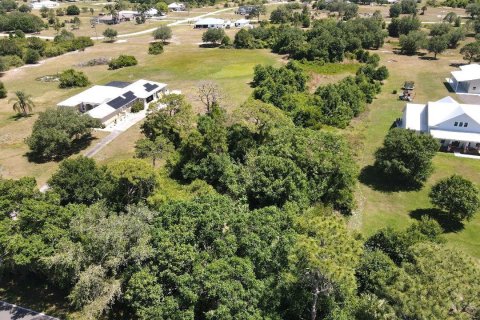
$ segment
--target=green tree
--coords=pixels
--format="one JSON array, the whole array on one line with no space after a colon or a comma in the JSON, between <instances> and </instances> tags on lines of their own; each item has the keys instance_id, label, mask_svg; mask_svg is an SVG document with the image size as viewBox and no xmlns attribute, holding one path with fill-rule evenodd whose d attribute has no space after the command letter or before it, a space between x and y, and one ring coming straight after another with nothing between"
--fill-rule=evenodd
<instances>
[{"instance_id":1,"label":"green tree","mask_svg":"<svg viewBox=\"0 0 480 320\"><path fill-rule=\"evenodd\" d=\"M225 36L225 32L223 29L211 28L209 29L203 33L202 37L202 41L206 43L210 43L214 45L215 45L222 40Z\"/></svg>"},{"instance_id":2,"label":"green tree","mask_svg":"<svg viewBox=\"0 0 480 320\"><path fill-rule=\"evenodd\" d=\"M77 71L73 69L67 69L60 74L59 81L59 87L62 88L84 87L88 86L90 83L86 75L81 71Z\"/></svg>"},{"instance_id":3,"label":"green tree","mask_svg":"<svg viewBox=\"0 0 480 320\"><path fill-rule=\"evenodd\" d=\"M75 15L75 16L80 15L80 10L78 6L74 5L71 5L66 8L66 14L70 16Z\"/></svg>"},{"instance_id":4,"label":"green tree","mask_svg":"<svg viewBox=\"0 0 480 320\"><path fill-rule=\"evenodd\" d=\"M31 10L30 6L27 5L27 4L23 4L18 7L18 11L21 12L26 13L31 12Z\"/></svg>"},{"instance_id":5,"label":"green tree","mask_svg":"<svg viewBox=\"0 0 480 320\"><path fill-rule=\"evenodd\" d=\"M467 220L471 219L476 212L477 212L480 205L479 190L472 182L458 175L454 175L441 180L434 185L429 194L431 202L440 209L446 211L454 219L458 221Z\"/></svg>"},{"instance_id":6,"label":"green tree","mask_svg":"<svg viewBox=\"0 0 480 320\"><path fill-rule=\"evenodd\" d=\"M138 64L138 63L137 59L133 56L129 55L123 55L123 54L118 57L111 60L108 65L110 70L114 70L125 67L134 66Z\"/></svg>"},{"instance_id":7,"label":"green tree","mask_svg":"<svg viewBox=\"0 0 480 320\"><path fill-rule=\"evenodd\" d=\"M13 105L13 110L19 114L23 116L27 116L30 112L32 112L35 105L31 98L31 95L27 94L23 91L16 91L15 93L15 97L9 100L9 103L14 102Z\"/></svg>"},{"instance_id":8,"label":"green tree","mask_svg":"<svg viewBox=\"0 0 480 320\"><path fill-rule=\"evenodd\" d=\"M149 44L149 46L148 53L153 55L157 55L163 53L164 49L162 42L153 42Z\"/></svg>"},{"instance_id":9,"label":"green tree","mask_svg":"<svg viewBox=\"0 0 480 320\"><path fill-rule=\"evenodd\" d=\"M307 178L305 175L292 160L268 155L251 158L247 160L248 180L246 188L251 207L262 207L271 205L282 206L287 202L296 202L301 205L305 205L308 199L307 190Z\"/></svg>"},{"instance_id":10,"label":"green tree","mask_svg":"<svg viewBox=\"0 0 480 320\"><path fill-rule=\"evenodd\" d=\"M104 170L98 167L94 160L82 156L72 159L67 159L61 162L58 169L49 180L48 183L52 190L59 195L63 204L76 203L90 205L101 199L105 196L105 175Z\"/></svg>"},{"instance_id":11,"label":"green tree","mask_svg":"<svg viewBox=\"0 0 480 320\"><path fill-rule=\"evenodd\" d=\"M461 48L460 52L463 56L463 59L468 61L470 63L474 60L479 60L480 58L480 42L476 41L476 42L469 43L465 45L465 46Z\"/></svg>"},{"instance_id":12,"label":"green tree","mask_svg":"<svg viewBox=\"0 0 480 320\"><path fill-rule=\"evenodd\" d=\"M248 30L244 29L240 29L236 34L233 43L235 48L240 49L251 49L255 48L255 40Z\"/></svg>"},{"instance_id":13,"label":"green tree","mask_svg":"<svg viewBox=\"0 0 480 320\"><path fill-rule=\"evenodd\" d=\"M127 159L113 162L107 166L107 174L110 178L113 188L112 192L110 196L111 200L116 203L122 205L134 204L146 199L154 190L156 186L156 175L153 167L143 160L137 159Z\"/></svg>"},{"instance_id":14,"label":"green tree","mask_svg":"<svg viewBox=\"0 0 480 320\"><path fill-rule=\"evenodd\" d=\"M115 29L109 28L108 28L103 32L103 36L109 40L111 42L113 42L117 36L118 34L118 33Z\"/></svg>"},{"instance_id":15,"label":"green tree","mask_svg":"<svg viewBox=\"0 0 480 320\"><path fill-rule=\"evenodd\" d=\"M26 64L36 64L39 60L41 57L38 51L30 48L28 48L25 52L23 58L23 59Z\"/></svg>"},{"instance_id":16,"label":"green tree","mask_svg":"<svg viewBox=\"0 0 480 320\"><path fill-rule=\"evenodd\" d=\"M33 125L32 134L25 140L31 151L31 155L37 159L48 160L61 158L71 153L75 148L80 146L91 137L91 132L92 128L100 127L101 123L98 119L94 119L71 108L61 108L57 109L48 109L44 112L41 112L38 118Z\"/></svg>"},{"instance_id":17,"label":"green tree","mask_svg":"<svg viewBox=\"0 0 480 320\"><path fill-rule=\"evenodd\" d=\"M165 108L157 109L147 115L146 119L142 126L142 131L146 137L153 141L159 136L164 136L174 144L175 148L180 147L182 140L186 138L192 129L194 119L194 115L192 110L192 106L185 100L185 95L169 94L160 99L158 103L165 104Z\"/></svg>"},{"instance_id":18,"label":"green tree","mask_svg":"<svg viewBox=\"0 0 480 320\"><path fill-rule=\"evenodd\" d=\"M361 243L352 236L347 229L344 221L334 215L331 210L318 208L302 214L295 219L298 234L289 258L291 269L287 282L292 288L284 288L284 290L291 290L296 287L304 293L300 295L291 297L293 305L301 306L300 310L291 309L291 312L298 312L295 316L303 315L313 320L320 319L319 315L329 315L329 311L335 314L335 310L321 310L326 308L335 309L335 304L340 304L342 300L337 300L340 296L347 301L353 298L356 290L355 269L359 261L361 250ZM321 303L328 298L329 304Z\"/></svg>"},{"instance_id":19,"label":"green tree","mask_svg":"<svg viewBox=\"0 0 480 320\"><path fill-rule=\"evenodd\" d=\"M162 25L153 32L153 36L155 40L160 40L164 43L165 43L170 39L172 38L172 29L169 27L165 25Z\"/></svg>"},{"instance_id":20,"label":"green tree","mask_svg":"<svg viewBox=\"0 0 480 320\"><path fill-rule=\"evenodd\" d=\"M428 41L427 48L429 52L433 52L434 53L434 57L436 60L438 54L443 52L447 49L448 45L448 41L446 37L444 36L432 36Z\"/></svg>"},{"instance_id":21,"label":"green tree","mask_svg":"<svg viewBox=\"0 0 480 320\"><path fill-rule=\"evenodd\" d=\"M400 35L399 44L400 42L401 52L405 54L410 55L416 54L418 50L424 47L426 43L426 36L424 32L420 31L411 31L406 35L404 34Z\"/></svg>"},{"instance_id":22,"label":"green tree","mask_svg":"<svg viewBox=\"0 0 480 320\"><path fill-rule=\"evenodd\" d=\"M168 11L168 7L167 3L166 3L162 1L155 3L155 9L160 13L167 13Z\"/></svg>"},{"instance_id":23,"label":"green tree","mask_svg":"<svg viewBox=\"0 0 480 320\"><path fill-rule=\"evenodd\" d=\"M470 14L471 18L473 19L479 15L480 13L480 5L477 3L469 3L465 8L465 12L469 14Z\"/></svg>"},{"instance_id":24,"label":"green tree","mask_svg":"<svg viewBox=\"0 0 480 320\"><path fill-rule=\"evenodd\" d=\"M423 184L433 171L432 160L439 147L439 143L429 135L425 135L419 134L414 131L398 128L394 128L389 131L385 139L381 148L376 151L375 156L376 157L375 166L389 179L404 183L411 186L418 186Z\"/></svg>"},{"instance_id":25,"label":"green tree","mask_svg":"<svg viewBox=\"0 0 480 320\"><path fill-rule=\"evenodd\" d=\"M155 167L157 159L163 159L172 152L173 152L174 148L171 142L166 138L160 135L156 137L154 141L146 138L141 139L136 142L135 146L136 156L139 158L152 158L152 166Z\"/></svg>"}]
</instances>

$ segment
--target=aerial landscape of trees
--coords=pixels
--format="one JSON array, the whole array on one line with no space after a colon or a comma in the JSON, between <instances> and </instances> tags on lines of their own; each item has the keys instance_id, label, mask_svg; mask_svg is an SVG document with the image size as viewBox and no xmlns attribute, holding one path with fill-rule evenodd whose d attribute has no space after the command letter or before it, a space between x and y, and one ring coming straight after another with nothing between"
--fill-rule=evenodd
<instances>
[{"instance_id":1,"label":"aerial landscape of trees","mask_svg":"<svg viewBox=\"0 0 480 320\"><path fill-rule=\"evenodd\" d=\"M30 176L14 179L11 171L0 177L0 299L22 292L44 302L37 292L48 292L48 300L42 307L64 319L182 319L195 320L246 319L377 320L478 319L480 315L480 267L477 260L450 241L456 231L470 223L468 233L474 233L480 198L474 167L459 165L454 174L448 169L461 158L448 154L437 155L441 144L430 135L397 127L395 119L403 102L397 101L398 61L385 59L386 55L435 67L443 52L456 49L456 58L472 61L480 59L480 41L463 41L472 30L453 15L424 27L419 17L427 16L435 6L404 0L370 14L363 13L372 1L317 1L312 4L293 2L272 7L254 1L248 19L258 18L254 27L236 31L213 28L197 33L195 42L185 44L189 36L173 36L170 26L156 24L145 32L141 43L129 39L144 54L120 51L123 42L113 43L123 26L102 28L107 43L98 44L98 51L110 50L103 73L55 59L56 84L42 83L41 90L57 90L62 95L93 83L130 81L134 77L164 81L163 77L176 78L159 100L135 100L128 111L106 125L73 107L52 108L36 87L22 92L17 82L7 82L11 117L4 121L21 128L23 152L16 152L32 167ZM49 41L24 34L29 26L0 40L0 66L7 71L19 59L21 63L37 63L40 59L91 46L94 40L63 30L57 16L85 16L89 9L67 4L55 10L43 10L34 18L13 0L0 0L0 32L13 14L35 26L37 19L55 28L56 34ZM122 9L136 9L139 13L128 27L140 28L150 7L168 13L167 2L113 1L104 8L113 17ZM91 152L82 153L94 139L113 148L93 158ZM212 0L184 1L189 8L220 5ZM244 65L239 57L226 67L217 61L254 52ZM472 22L480 18L479 6L465 3ZM369 121L380 108L388 109L379 122ZM376 224L360 229L370 211ZM202 74L196 69L210 59L216 61ZM394 202L412 202L404 212L396 209ZM125 132L113 143L109 131L118 130ZM1 131L2 144L14 144ZM412 55L431 53L430 61ZM223 81L224 73L241 73ZM0 82L0 99L8 94ZM183 75L182 62L192 69ZM134 118L142 120L122 130ZM391 16L391 23L384 22L382 14ZM376 141L370 145L363 142L368 138ZM365 136L375 130L375 139ZM190 52L200 53L197 61ZM385 212L380 216L374 206ZM174 66L170 70L162 60Z\"/></svg>"}]
</instances>

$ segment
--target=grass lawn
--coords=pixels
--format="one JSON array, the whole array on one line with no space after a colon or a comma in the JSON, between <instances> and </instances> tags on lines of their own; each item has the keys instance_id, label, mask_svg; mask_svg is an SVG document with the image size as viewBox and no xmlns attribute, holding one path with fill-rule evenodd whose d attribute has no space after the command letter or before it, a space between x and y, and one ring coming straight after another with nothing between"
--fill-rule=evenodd
<instances>
[{"instance_id":1,"label":"grass lawn","mask_svg":"<svg viewBox=\"0 0 480 320\"><path fill-rule=\"evenodd\" d=\"M0 101L0 174L6 178L19 178L23 176L34 176L41 185L47 181L58 165L54 162L38 164L28 162L25 156L28 149L23 141L30 133L38 112L54 106L59 102L85 89L58 89L58 83L46 83L35 80L39 77L46 75L53 75L72 67L85 72L92 84L103 84L113 80L126 81L134 81L141 78L167 83L170 89L180 89L200 113L203 109L196 96L196 88L199 82L206 80L215 80L226 96L225 102L226 108L234 108L244 101L252 90L249 85L253 75L253 69L256 64L280 64L280 57L265 50L227 50L215 48L200 48L202 31L194 30L189 26L173 27L173 36L172 43L165 47L165 52L157 56L147 55L148 44L153 38L148 35L129 39L121 43L109 43L97 42L94 47L87 49L83 52L76 52L45 60L40 64L7 71L1 79L9 92L8 98ZM139 136L139 126L131 128L95 156L102 161L106 161L111 157L117 159L133 155L133 143ZM139 62L137 66L112 71L106 66L84 67L74 67L78 63L101 57L115 57L122 53L135 55ZM8 100L16 90L23 90L32 96L36 104L35 113L31 117L16 119ZM94 134L100 138L106 133L101 132ZM231 37L236 30L227 30Z\"/></svg>"},{"instance_id":2,"label":"grass lawn","mask_svg":"<svg viewBox=\"0 0 480 320\"><path fill-rule=\"evenodd\" d=\"M400 90L403 82L408 80L415 81L416 90L415 103L422 103L437 100L448 95L460 101L459 97L449 92L443 83L445 78L449 76L449 72L455 69L454 64L463 62L457 51L451 50L439 56L439 60L428 60L415 56L403 56L392 53L392 48L388 43L384 48L377 52L381 57L381 63L387 66L390 72L390 77L386 82L381 94L361 117L355 120L346 133L352 144L361 169L373 164L375 150L381 145L386 134L395 119L401 117L405 102L399 101L397 95L391 94L394 89ZM434 172L422 189L417 191L386 192L367 185L366 181L359 183L357 195L359 206L359 212L351 218L350 224L367 236L379 229L388 226L404 228L413 222L413 216L418 216L422 209L428 209L432 207L429 202L428 195L431 185L440 179L456 173L460 174L473 181L480 186L480 158L476 160L455 157L453 154L437 153L434 159ZM454 229L446 233L446 237L450 246L462 249L476 258L480 258L480 236L478 232L480 225L480 212L470 221L466 222L463 228L456 229L451 226L443 225L448 229Z\"/></svg>"}]
</instances>

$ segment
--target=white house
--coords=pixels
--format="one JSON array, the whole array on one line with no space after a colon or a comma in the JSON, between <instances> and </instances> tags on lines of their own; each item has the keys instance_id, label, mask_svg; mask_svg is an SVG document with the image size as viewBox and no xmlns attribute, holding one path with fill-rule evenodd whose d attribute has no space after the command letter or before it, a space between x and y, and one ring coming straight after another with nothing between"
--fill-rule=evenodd
<instances>
[{"instance_id":1,"label":"white house","mask_svg":"<svg viewBox=\"0 0 480 320\"><path fill-rule=\"evenodd\" d=\"M240 19L234 22L234 26L237 28L242 28L250 25L250 20L244 19Z\"/></svg>"},{"instance_id":2,"label":"white house","mask_svg":"<svg viewBox=\"0 0 480 320\"><path fill-rule=\"evenodd\" d=\"M404 109L400 125L402 128L414 130L423 133L428 133L441 142L442 146L450 148L452 146L462 148L466 151L471 150L478 152L480 149L480 105L465 104L461 104L448 96L443 99L425 104L420 104L408 103Z\"/></svg>"},{"instance_id":3,"label":"white house","mask_svg":"<svg viewBox=\"0 0 480 320\"><path fill-rule=\"evenodd\" d=\"M182 3L175 3L175 2L168 5L168 9L171 11L185 11L186 8L184 4Z\"/></svg>"},{"instance_id":4,"label":"white house","mask_svg":"<svg viewBox=\"0 0 480 320\"><path fill-rule=\"evenodd\" d=\"M476 64L470 64L468 65L460 66L460 71L451 71L451 78L447 80L452 88L455 92L459 93L480 94L480 65Z\"/></svg>"},{"instance_id":5,"label":"white house","mask_svg":"<svg viewBox=\"0 0 480 320\"><path fill-rule=\"evenodd\" d=\"M220 28L230 27L230 21L226 21L222 19L214 18L203 18L205 19L200 19L195 22L194 27L196 29L215 28L219 29Z\"/></svg>"},{"instance_id":6,"label":"white house","mask_svg":"<svg viewBox=\"0 0 480 320\"><path fill-rule=\"evenodd\" d=\"M159 99L165 94L167 85L162 83L141 79L133 83L113 81L105 85L96 85L72 97L57 104L58 107L64 107L75 108L84 113L88 114L94 118L101 120L103 124L108 124L115 120L118 115L123 112L127 112L132 105L137 101L141 101L145 107L150 103Z\"/></svg>"},{"instance_id":7,"label":"white house","mask_svg":"<svg viewBox=\"0 0 480 320\"><path fill-rule=\"evenodd\" d=\"M28 5L33 9L40 9L43 7L50 8L54 8L59 6L59 3L52 1L46 0L48 1L32 2Z\"/></svg>"}]
</instances>

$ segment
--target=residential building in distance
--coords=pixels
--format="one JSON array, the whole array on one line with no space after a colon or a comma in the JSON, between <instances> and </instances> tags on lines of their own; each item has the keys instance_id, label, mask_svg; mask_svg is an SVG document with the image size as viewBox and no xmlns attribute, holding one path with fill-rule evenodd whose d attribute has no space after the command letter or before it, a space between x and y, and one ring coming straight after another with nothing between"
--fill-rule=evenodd
<instances>
[{"instance_id":1,"label":"residential building in distance","mask_svg":"<svg viewBox=\"0 0 480 320\"><path fill-rule=\"evenodd\" d=\"M51 8L55 8L59 6L59 4L58 2L46 0L47 1L32 2L28 5L33 9L41 9L42 7Z\"/></svg>"},{"instance_id":2,"label":"residential building in distance","mask_svg":"<svg viewBox=\"0 0 480 320\"><path fill-rule=\"evenodd\" d=\"M230 21L226 21L222 19L214 18L203 18L205 19L200 19L195 22L194 27L196 29L201 29L214 28L218 29L223 28L229 28L231 23Z\"/></svg>"},{"instance_id":3,"label":"residential building in distance","mask_svg":"<svg viewBox=\"0 0 480 320\"><path fill-rule=\"evenodd\" d=\"M252 13L255 10L256 6L252 5L244 5L246 6L241 6L234 12L237 14L244 15L248 15Z\"/></svg>"},{"instance_id":4,"label":"residential building in distance","mask_svg":"<svg viewBox=\"0 0 480 320\"><path fill-rule=\"evenodd\" d=\"M168 5L169 12L170 11L185 11L186 9L185 4L181 3L178 3L174 2Z\"/></svg>"},{"instance_id":5,"label":"residential building in distance","mask_svg":"<svg viewBox=\"0 0 480 320\"><path fill-rule=\"evenodd\" d=\"M468 65L460 66L460 71L451 71L451 78L447 79L447 81L456 93L465 94L480 94L480 64L470 64Z\"/></svg>"},{"instance_id":6,"label":"residential building in distance","mask_svg":"<svg viewBox=\"0 0 480 320\"><path fill-rule=\"evenodd\" d=\"M167 84L141 79L132 83L115 81L104 85L96 85L57 104L58 107L77 108L81 113L86 113L94 118L99 119L106 125L116 120L114 119L123 112L127 112L134 103L138 101L142 102L145 107L150 103L156 101L166 93Z\"/></svg>"},{"instance_id":7,"label":"residential building in distance","mask_svg":"<svg viewBox=\"0 0 480 320\"><path fill-rule=\"evenodd\" d=\"M410 129L422 133L427 133L439 140L442 146L447 151L454 151L459 150L465 153L479 154L480 146L480 105L466 104L461 104L452 98L448 96L440 100L423 104L407 103L404 109L402 118L399 122L399 126L406 129Z\"/></svg>"}]
</instances>

